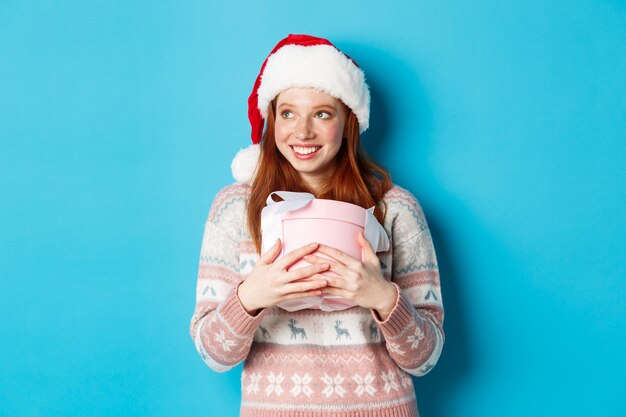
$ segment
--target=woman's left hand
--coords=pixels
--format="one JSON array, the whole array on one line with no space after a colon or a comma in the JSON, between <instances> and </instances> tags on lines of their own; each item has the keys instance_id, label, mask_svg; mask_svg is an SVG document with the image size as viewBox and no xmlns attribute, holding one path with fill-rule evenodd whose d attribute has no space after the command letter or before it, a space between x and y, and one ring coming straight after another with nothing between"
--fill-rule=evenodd
<instances>
[{"instance_id":1,"label":"woman's left hand","mask_svg":"<svg viewBox=\"0 0 626 417\"><path fill-rule=\"evenodd\" d=\"M349 300L358 305L376 310L383 321L388 317L397 300L397 291L391 283L385 280L381 269L380 262L370 244L361 231L357 238L362 248L363 260L359 260L337 249L321 244L315 253L319 252L331 258L329 259L313 255L305 255L302 259L313 264L320 264L324 263L330 265L329 271L336 273L339 277L323 273L328 285L322 288L322 294L337 295Z\"/></svg>"}]
</instances>

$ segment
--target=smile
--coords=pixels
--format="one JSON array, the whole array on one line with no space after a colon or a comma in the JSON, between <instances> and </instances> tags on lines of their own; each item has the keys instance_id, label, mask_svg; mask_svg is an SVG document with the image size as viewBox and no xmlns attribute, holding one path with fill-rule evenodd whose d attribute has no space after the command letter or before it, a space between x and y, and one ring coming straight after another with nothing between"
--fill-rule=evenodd
<instances>
[{"instance_id":1,"label":"smile","mask_svg":"<svg viewBox=\"0 0 626 417\"><path fill-rule=\"evenodd\" d=\"M295 146L291 146L295 153L302 155L308 155L316 152L321 148L318 146L309 146L305 147Z\"/></svg>"}]
</instances>

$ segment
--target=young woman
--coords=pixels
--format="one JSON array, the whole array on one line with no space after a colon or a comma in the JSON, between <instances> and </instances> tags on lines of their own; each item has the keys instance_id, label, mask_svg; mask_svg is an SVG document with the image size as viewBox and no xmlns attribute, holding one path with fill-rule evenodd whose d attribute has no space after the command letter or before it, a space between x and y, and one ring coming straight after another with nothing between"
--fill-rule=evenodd
<instances>
[{"instance_id":1,"label":"young woman","mask_svg":"<svg viewBox=\"0 0 626 417\"><path fill-rule=\"evenodd\" d=\"M368 127L370 95L364 76L357 64L327 40L306 35L290 35L278 43L263 64L248 103L253 145L238 154L231 166L237 182L222 189L213 201L205 226L200 258L196 304L189 332L206 365L221 373L245 361L241 379L242 389L241 416L304 417L326 416L345 417L393 416L412 417L419 416L411 375L423 376L436 364L444 344L443 311L437 262L429 229L419 202L410 192L392 184L386 171L366 156L360 143L360 134ZM272 191L309 192L320 198L344 201L367 208L376 206L374 214L389 236L390 250L376 254L362 234L357 237L363 254L360 260L331 247L315 243L295 250L279 258L282 243L279 239L267 252L261 253L260 213ZM283 301L328 294L339 295L357 305L339 312L310 309L289 312L276 306ZM288 267L301 259L311 265L288 271Z\"/></svg>"}]
</instances>

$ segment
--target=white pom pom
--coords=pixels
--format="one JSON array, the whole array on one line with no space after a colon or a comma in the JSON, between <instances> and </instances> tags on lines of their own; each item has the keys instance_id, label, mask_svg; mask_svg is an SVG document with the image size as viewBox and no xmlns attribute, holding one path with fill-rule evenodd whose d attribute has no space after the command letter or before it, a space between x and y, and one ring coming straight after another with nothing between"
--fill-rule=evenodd
<instances>
[{"instance_id":1,"label":"white pom pom","mask_svg":"<svg viewBox=\"0 0 626 417\"><path fill-rule=\"evenodd\" d=\"M253 144L239 151L236 155L231 164L231 168L232 174L236 181L243 183L251 184L253 181L260 154L260 145L255 145Z\"/></svg>"}]
</instances>

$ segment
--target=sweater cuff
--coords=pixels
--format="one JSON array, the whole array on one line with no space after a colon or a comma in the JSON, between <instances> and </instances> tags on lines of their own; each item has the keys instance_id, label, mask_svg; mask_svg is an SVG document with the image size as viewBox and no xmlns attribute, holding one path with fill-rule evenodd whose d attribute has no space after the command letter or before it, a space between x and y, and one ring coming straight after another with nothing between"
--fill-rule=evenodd
<instances>
[{"instance_id":1,"label":"sweater cuff","mask_svg":"<svg viewBox=\"0 0 626 417\"><path fill-rule=\"evenodd\" d=\"M241 336L251 336L258 328L268 309L259 309L256 315L250 315L244 308L239 299L237 294L238 290L238 284L227 296L222 304L218 307L217 312L226 322L234 332Z\"/></svg>"},{"instance_id":2,"label":"sweater cuff","mask_svg":"<svg viewBox=\"0 0 626 417\"><path fill-rule=\"evenodd\" d=\"M402 332L414 322L413 315L414 308L406 299L403 295L398 285L392 282L392 283L396 288L398 294L395 305L386 320L382 321L381 322L380 317L376 311L372 309L372 314L375 320L385 335L386 336L394 336Z\"/></svg>"}]
</instances>

